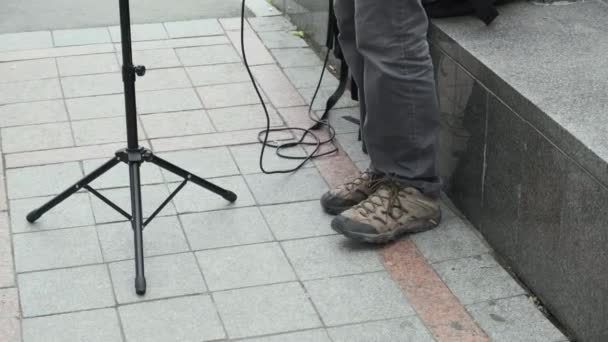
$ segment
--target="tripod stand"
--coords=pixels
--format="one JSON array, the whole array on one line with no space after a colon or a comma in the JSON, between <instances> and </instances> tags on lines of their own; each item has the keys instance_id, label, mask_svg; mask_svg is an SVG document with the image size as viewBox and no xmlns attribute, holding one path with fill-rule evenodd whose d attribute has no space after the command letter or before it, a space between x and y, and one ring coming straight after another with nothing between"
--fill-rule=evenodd
<instances>
[{"instance_id":1,"label":"tripod stand","mask_svg":"<svg viewBox=\"0 0 608 342\"><path fill-rule=\"evenodd\" d=\"M135 82L137 76L144 76L146 72L145 66L133 66L132 55L129 0L119 0L123 63L122 70L126 114L127 136L127 148L117 151L114 157L61 193L40 207L29 213L26 218L31 224L48 211L81 189L85 189L117 211L131 222L134 235L135 263L135 284L136 294L145 295L146 285L144 270L143 241L143 230L150 222L173 198L189 181L218 195L230 202L236 201L237 197L234 193L217 186L167 161L156 156L149 150L139 146L138 138ZM140 174L140 167L143 162L149 162L183 178L182 182L160 205L144 222L142 208ZM126 163L129 169L131 202L131 215L94 189L89 186L90 183L121 162Z\"/></svg>"}]
</instances>

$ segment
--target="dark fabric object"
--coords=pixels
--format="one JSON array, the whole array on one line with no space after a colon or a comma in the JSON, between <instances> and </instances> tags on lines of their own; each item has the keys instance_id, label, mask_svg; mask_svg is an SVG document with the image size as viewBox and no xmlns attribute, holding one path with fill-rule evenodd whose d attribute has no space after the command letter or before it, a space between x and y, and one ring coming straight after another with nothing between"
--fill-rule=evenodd
<instances>
[{"instance_id":1,"label":"dark fabric object","mask_svg":"<svg viewBox=\"0 0 608 342\"><path fill-rule=\"evenodd\" d=\"M491 0L429 0L423 1L423 5L428 15L432 18L440 18L470 15L475 15L487 25L489 25L499 14L495 7L495 1Z\"/></svg>"}]
</instances>

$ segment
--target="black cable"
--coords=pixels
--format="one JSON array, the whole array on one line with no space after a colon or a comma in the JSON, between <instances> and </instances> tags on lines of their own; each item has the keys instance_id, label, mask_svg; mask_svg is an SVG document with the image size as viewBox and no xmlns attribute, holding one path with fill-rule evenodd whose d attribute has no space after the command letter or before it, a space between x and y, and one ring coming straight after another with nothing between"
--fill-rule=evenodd
<instances>
[{"instance_id":1,"label":"black cable","mask_svg":"<svg viewBox=\"0 0 608 342\"><path fill-rule=\"evenodd\" d=\"M323 145L333 142L336 134L334 128L329 124L328 120L317 120L312 114L312 108L322 82L329 59L330 50L328 48L325 58L320 78L308 108L308 117L316 124L307 129L296 127L270 128L270 116L266 105L261 94L247 60L244 41L245 9L246 0L243 0L241 10L241 26L240 30L241 46L241 52L245 66L264 111L266 118L266 129L259 132L258 136L258 140L262 145L259 161L260 168L264 174L269 174L290 173L298 170L304 166L310 160L334 153L339 149L334 148L326 152L318 153ZM275 148L278 156L282 158L288 159L303 160L299 165L291 169L266 171L263 165L263 159L266 147ZM268 141L271 132L282 132L280 131L299 132L303 133L298 141L279 144L278 142L270 143ZM291 156L283 154L282 150L299 146L315 146L313 151L305 156ZM312 132L316 128L324 127L328 127L329 133L329 138L323 142L318 136ZM304 141L308 135L314 140Z\"/></svg>"}]
</instances>

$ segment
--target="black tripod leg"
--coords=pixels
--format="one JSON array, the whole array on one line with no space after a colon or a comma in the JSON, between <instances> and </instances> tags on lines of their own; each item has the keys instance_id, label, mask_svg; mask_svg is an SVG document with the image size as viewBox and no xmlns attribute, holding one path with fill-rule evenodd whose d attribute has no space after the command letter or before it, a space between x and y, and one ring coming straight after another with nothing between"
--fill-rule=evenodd
<instances>
[{"instance_id":1,"label":"black tripod leg","mask_svg":"<svg viewBox=\"0 0 608 342\"><path fill-rule=\"evenodd\" d=\"M27 221L31 223L35 222L39 218L48 211L66 199L70 196L102 175L120 162L117 158L112 158L101 166L55 197L40 207L30 212L26 217Z\"/></svg>"},{"instance_id":2,"label":"black tripod leg","mask_svg":"<svg viewBox=\"0 0 608 342\"><path fill-rule=\"evenodd\" d=\"M146 283L144 271L143 238L143 219L141 193L140 180L140 162L130 162L129 165L132 214L132 225L134 234L135 266L136 273L135 282L136 293L139 295L145 294L146 290Z\"/></svg>"},{"instance_id":3,"label":"black tripod leg","mask_svg":"<svg viewBox=\"0 0 608 342\"><path fill-rule=\"evenodd\" d=\"M146 160L164 169L198 185L222 197L230 202L235 202L238 196L233 192L222 188L199 177L165 160L154 155L152 155Z\"/></svg>"}]
</instances>

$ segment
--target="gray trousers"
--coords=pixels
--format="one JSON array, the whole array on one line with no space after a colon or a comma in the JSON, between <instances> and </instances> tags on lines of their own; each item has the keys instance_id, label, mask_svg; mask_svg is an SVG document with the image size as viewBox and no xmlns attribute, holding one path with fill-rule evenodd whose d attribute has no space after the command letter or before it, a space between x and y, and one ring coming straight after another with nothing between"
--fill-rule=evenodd
<instances>
[{"instance_id":1,"label":"gray trousers","mask_svg":"<svg viewBox=\"0 0 608 342\"><path fill-rule=\"evenodd\" d=\"M340 31L339 39L347 62L358 85L363 122L362 127L363 138L371 160L371 169L395 178L426 193L437 194L441 185L437 175L435 159L439 122L439 115L433 69L427 38L428 21L420 0L335 0L335 10Z\"/></svg>"}]
</instances>

